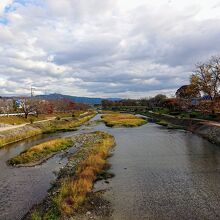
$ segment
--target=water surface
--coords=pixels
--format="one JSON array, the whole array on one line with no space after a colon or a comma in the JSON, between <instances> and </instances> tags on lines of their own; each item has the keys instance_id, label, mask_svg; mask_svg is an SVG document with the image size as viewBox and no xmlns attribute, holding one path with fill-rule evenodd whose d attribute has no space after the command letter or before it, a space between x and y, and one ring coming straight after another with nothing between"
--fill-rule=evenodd
<instances>
[{"instance_id":1,"label":"water surface","mask_svg":"<svg viewBox=\"0 0 220 220\"><path fill-rule=\"evenodd\" d=\"M113 129L106 129L115 136L117 144L114 155L110 160L112 167L112 171L116 176L111 180L109 185L100 182L96 188L105 188L109 189L105 196L113 205L113 219L138 220L147 219L220 219L220 148L193 134L182 131L171 131L154 124L148 124L138 128L128 129L123 128Z\"/></svg>"},{"instance_id":2,"label":"water surface","mask_svg":"<svg viewBox=\"0 0 220 220\"><path fill-rule=\"evenodd\" d=\"M112 171L117 175L107 184L100 182L95 185L97 189L104 188L109 190L104 194L106 198L111 201L113 209L112 219L120 220L163 219L220 219L220 148L193 134L182 131L167 130L160 126L150 123L137 128L108 128L102 124L92 127L88 131L84 125L79 132L58 133L50 135L42 135L0 149L0 219L5 220L14 220L21 219L24 214L35 204L41 201L46 195L47 191L50 187L50 184L56 177L53 171L57 171L66 164L66 159L62 158L58 155L39 166L27 168L16 168L7 166L6 161L31 146L56 137L67 136L98 130L106 131L114 135L116 140L117 145L114 152L114 156L109 160L112 165ZM94 120L99 119L100 115L97 115Z\"/></svg>"}]
</instances>

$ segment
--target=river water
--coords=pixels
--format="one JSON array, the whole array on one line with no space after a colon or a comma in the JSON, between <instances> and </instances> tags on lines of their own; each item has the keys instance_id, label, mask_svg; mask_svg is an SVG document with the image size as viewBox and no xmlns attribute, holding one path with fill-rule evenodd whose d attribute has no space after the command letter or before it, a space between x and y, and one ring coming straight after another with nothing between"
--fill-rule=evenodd
<instances>
[{"instance_id":1,"label":"river water","mask_svg":"<svg viewBox=\"0 0 220 220\"><path fill-rule=\"evenodd\" d=\"M114 135L117 143L113 156L109 160L112 165L111 171L115 173L115 177L111 179L109 184L102 182L96 183L96 188L101 188L108 189L104 196L112 203L113 210L112 219L117 220L170 219L220 219L220 148L197 136L188 132L180 131L168 130L158 125L149 123L143 126L135 128L107 128L103 123L93 127L89 130L81 130L77 132L61 133L50 135L42 135L4 148L0 150L0 220L16 220L21 218L33 204L39 202L44 198L51 183L56 177L53 171L57 171L66 164L66 159L62 158L58 155L39 166L28 168L14 168L6 165L6 161L10 158L33 145L55 137L68 136L80 133L100 130L108 132ZM99 115L92 120L99 119Z\"/></svg>"}]
</instances>

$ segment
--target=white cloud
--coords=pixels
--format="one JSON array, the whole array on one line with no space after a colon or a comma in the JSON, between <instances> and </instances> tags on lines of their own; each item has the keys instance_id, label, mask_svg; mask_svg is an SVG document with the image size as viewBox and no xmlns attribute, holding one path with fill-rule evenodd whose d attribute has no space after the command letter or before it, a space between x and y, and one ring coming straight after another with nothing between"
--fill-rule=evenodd
<instances>
[{"instance_id":1,"label":"white cloud","mask_svg":"<svg viewBox=\"0 0 220 220\"><path fill-rule=\"evenodd\" d=\"M6 7L10 5L11 4L13 0L1 0L0 5L0 16L3 15L4 12Z\"/></svg>"},{"instance_id":2,"label":"white cloud","mask_svg":"<svg viewBox=\"0 0 220 220\"><path fill-rule=\"evenodd\" d=\"M5 21L0 23L0 53L4 55L0 57L0 77L1 81L0 94L28 93L31 85L35 85L37 94L45 91L67 93L65 94L107 97L144 97L160 92L170 94L179 86L188 82L189 75L197 61L207 59L210 55L218 53L220 49L220 5L219 0L197 0L193 1L171 0L167 1L159 0L152 1L140 0L92 0L88 1L66 0L60 1L46 0L32 1L28 0L14 3L11 1L1 0L0 7L0 18ZM9 10L4 9L10 5Z\"/></svg>"}]
</instances>

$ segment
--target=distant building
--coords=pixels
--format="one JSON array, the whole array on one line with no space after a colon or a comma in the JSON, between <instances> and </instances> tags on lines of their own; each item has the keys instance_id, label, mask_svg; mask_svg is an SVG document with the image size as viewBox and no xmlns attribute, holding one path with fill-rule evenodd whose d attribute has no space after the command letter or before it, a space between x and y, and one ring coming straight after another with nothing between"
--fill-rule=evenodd
<instances>
[{"instance_id":1,"label":"distant building","mask_svg":"<svg viewBox=\"0 0 220 220\"><path fill-rule=\"evenodd\" d=\"M19 98L18 100L15 100L15 104L17 108L20 108L18 109L22 108L22 102Z\"/></svg>"}]
</instances>

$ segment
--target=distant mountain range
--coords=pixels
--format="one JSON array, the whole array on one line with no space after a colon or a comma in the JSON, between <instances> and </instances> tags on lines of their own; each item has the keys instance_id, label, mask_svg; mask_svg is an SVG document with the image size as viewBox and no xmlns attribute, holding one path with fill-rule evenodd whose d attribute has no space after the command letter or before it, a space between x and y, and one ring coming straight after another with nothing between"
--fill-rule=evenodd
<instances>
[{"instance_id":1,"label":"distant mountain range","mask_svg":"<svg viewBox=\"0 0 220 220\"><path fill-rule=\"evenodd\" d=\"M120 98L95 98L85 97L81 97L66 95L54 93L55 94L44 95L40 95L36 96L37 98L47 100L54 100L67 99L78 103L91 104L101 104L101 101L104 100L110 100L114 101L121 100Z\"/></svg>"}]
</instances>

